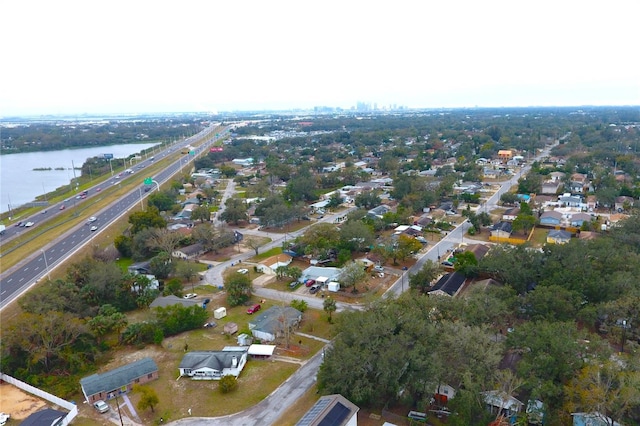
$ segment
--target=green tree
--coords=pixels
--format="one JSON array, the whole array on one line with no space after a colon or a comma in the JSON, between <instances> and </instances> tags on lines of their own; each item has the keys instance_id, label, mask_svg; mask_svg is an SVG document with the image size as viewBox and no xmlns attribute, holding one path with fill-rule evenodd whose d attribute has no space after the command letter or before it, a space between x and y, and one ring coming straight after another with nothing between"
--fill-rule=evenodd
<instances>
[{"instance_id":1,"label":"green tree","mask_svg":"<svg viewBox=\"0 0 640 426\"><path fill-rule=\"evenodd\" d=\"M229 393L237 389L238 383L237 379L234 375L227 374L222 377L219 381L218 386L220 393L225 394Z\"/></svg>"},{"instance_id":2,"label":"green tree","mask_svg":"<svg viewBox=\"0 0 640 426\"><path fill-rule=\"evenodd\" d=\"M151 206L145 211L133 212L129 217L128 221L132 226L131 231L132 235L137 233L144 229L151 228L166 228L167 223L162 217L159 210L155 207Z\"/></svg>"},{"instance_id":3,"label":"green tree","mask_svg":"<svg viewBox=\"0 0 640 426\"><path fill-rule=\"evenodd\" d=\"M478 262L473 252L468 251L464 251L455 255L454 269L467 277L472 277L477 276L477 270Z\"/></svg>"},{"instance_id":4,"label":"green tree","mask_svg":"<svg viewBox=\"0 0 640 426\"><path fill-rule=\"evenodd\" d=\"M198 206L192 210L190 217L190 219L194 221L199 220L202 222L209 221L211 216L211 214L208 207L206 206Z\"/></svg>"},{"instance_id":5,"label":"green tree","mask_svg":"<svg viewBox=\"0 0 640 426\"><path fill-rule=\"evenodd\" d=\"M366 275L363 266L360 262L356 262L352 261L352 262L346 264L342 269L339 276L339 281L341 285L347 288L350 287L354 287L355 289L356 284L363 280Z\"/></svg>"},{"instance_id":6,"label":"green tree","mask_svg":"<svg viewBox=\"0 0 640 426\"><path fill-rule=\"evenodd\" d=\"M340 238L340 245L351 251L356 251L360 252L373 244L375 237L370 227L360 221L348 221L342 224L339 232Z\"/></svg>"},{"instance_id":7,"label":"green tree","mask_svg":"<svg viewBox=\"0 0 640 426\"><path fill-rule=\"evenodd\" d=\"M150 260L150 267L151 271L157 278L162 279L166 279L175 269L175 264L171 260L171 256L165 252L161 252Z\"/></svg>"},{"instance_id":8,"label":"green tree","mask_svg":"<svg viewBox=\"0 0 640 426\"><path fill-rule=\"evenodd\" d=\"M187 282L191 284L193 291L193 280L198 276L199 268L195 263L186 261L178 261L175 270L177 275L179 276Z\"/></svg>"},{"instance_id":9,"label":"green tree","mask_svg":"<svg viewBox=\"0 0 640 426\"><path fill-rule=\"evenodd\" d=\"M303 313L308 309L308 303L304 300L294 299L290 302L290 306L295 309Z\"/></svg>"},{"instance_id":10,"label":"green tree","mask_svg":"<svg viewBox=\"0 0 640 426\"><path fill-rule=\"evenodd\" d=\"M437 263L428 259L418 272L409 276L409 287L419 291L422 293L427 293L431 287L431 283L442 273L442 267Z\"/></svg>"},{"instance_id":11,"label":"green tree","mask_svg":"<svg viewBox=\"0 0 640 426\"><path fill-rule=\"evenodd\" d=\"M159 403L159 399L157 394L155 390L148 386L135 384L133 390L134 392L140 394L140 399L137 404L137 408L141 411L145 411L149 407L153 413L154 411L154 407Z\"/></svg>"},{"instance_id":12,"label":"green tree","mask_svg":"<svg viewBox=\"0 0 640 426\"><path fill-rule=\"evenodd\" d=\"M501 201L503 205L515 205L519 200L518 195L512 192L504 192L500 197L500 201Z\"/></svg>"},{"instance_id":13,"label":"green tree","mask_svg":"<svg viewBox=\"0 0 640 426\"><path fill-rule=\"evenodd\" d=\"M172 210L177 200L176 193L172 191L153 192L148 198L148 207L154 207L160 211L168 211Z\"/></svg>"},{"instance_id":14,"label":"green tree","mask_svg":"<svg viewBox=\"0 0 640 426\"><path fill-rule=\"evenodd\" d=\"M403 261L413 254L418 252L422 248L422 244L414 238L405 234L401 234L398 238L397 242L396 251L397 258Z\"/></svg>"},{"instance_id":15,"label":"green tree","mask_svg":"<svg viewBox=\"0 0 640 426\"><path fill-rule=\"evenodd\" d=\"M123 329L126 327L128 322L127 317L111 305L103 305L96 316L90 319L87 324L100 343L103 336L114 331L119 333Z\"/></svg>"},{"instance_id":16,"label":"green tree","mask_svg":"<svg viewBox=\"0 0 640 426\"><path fill-rule=\"evenodd\" d=\"M132 241L131 237L123 235L117 235L114 240L114 245L122 257L128 258L132 256Z\"/></svg>"},{"instance_id":17,"label":"green tree","mask_svg":"<svg viewBox=\"0 0 640 426\"><path fill-rule=\"evenodd\" d=\"M250 299L252 292L252 282L248 276L244 274L233 273L224 279L224 287L227 294L227 302L232 306L237 306L244 303Z\"/></svg>"},{"instance_id":18,"label":"green tree","mask_svg":"<svg viewBox=\"0 0 640 426\"><path fill-rule=\"evenodd\" d=\"M220 219L226 222L238 224L241 220L247 220L247 207L246 203L242 200L237 198L228 198L225 203L225 209L220 215Z\"/></svg>"},{"instance_id":19,"label":"green tree","mask_svg":"<svg viewBox=\"0 0 640 426\"><path fill-rule=\"evenodd\" d=\"M335 299L334 299L329 296L324 299L323 304L323 309L328 315L328 320L330 324L332 321L332 313L336 311L337 309L337 305Z\"/></svg>"}]
</instances>

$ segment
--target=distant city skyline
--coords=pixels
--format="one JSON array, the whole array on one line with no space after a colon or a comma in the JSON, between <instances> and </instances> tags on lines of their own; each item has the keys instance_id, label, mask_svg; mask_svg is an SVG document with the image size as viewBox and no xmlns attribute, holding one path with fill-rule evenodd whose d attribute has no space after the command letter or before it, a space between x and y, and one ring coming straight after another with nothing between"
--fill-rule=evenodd
<instances>
[{"instance_id":1,"label":"distant city skyline","mask_svg":"<svg viewBox=\"0 0 640 426\"><path fill-rule=\"evenodd\" d=\"M637 68L637 19L640 3L634 0L590 1L492 1L454 0L447 2L339 2L334 0L308 4L287 0L232 2L187 2L149 1L96 3L67 0L57 2L33 1L2 3L0 13L6 17L0 29L4 62L0 70L0 116L144 113L311 109L317 106L351 109L358 103L426 108L640 105L640 78Z\"/></svg>"}]
</instances>

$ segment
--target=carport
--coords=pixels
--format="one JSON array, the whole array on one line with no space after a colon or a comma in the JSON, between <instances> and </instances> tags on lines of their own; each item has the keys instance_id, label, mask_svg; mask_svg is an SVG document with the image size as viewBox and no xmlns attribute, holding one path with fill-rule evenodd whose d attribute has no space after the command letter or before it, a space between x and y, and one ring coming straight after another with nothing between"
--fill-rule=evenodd
<instances>
[{"instance_id":1,"label":"carport","mask_svg":"<svg viewBox=\"0 0 640 426\"><path fill-rule=\"evenodd\" d=\"M316 283L320 284L323 287L321 288L326 288L327 283L329 280L329 278L328 277L320 276L316 279Z\"/></svg>"}]
</instances>

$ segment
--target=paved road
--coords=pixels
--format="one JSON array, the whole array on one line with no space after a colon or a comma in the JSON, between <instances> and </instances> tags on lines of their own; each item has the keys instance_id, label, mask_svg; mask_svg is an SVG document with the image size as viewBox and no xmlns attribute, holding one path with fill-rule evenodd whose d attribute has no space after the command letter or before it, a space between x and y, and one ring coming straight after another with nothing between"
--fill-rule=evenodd
<instances>
[{"instance_id":1,"label":"paved road","mask_svg":"<svg viewBox=\"0 0 640 426\"><path fill-rule=\"evenodd\" d=\"M18 264L8 270L3 270L0 276L0 309L24 293L39 280L50 273L52 269L72 256L91 240L94 235L102 232L114 221L127 214L150 193L143 192L142 184L95 215L96 221L90 224L86 222L72 229ZM173 150L190 144L205 137L204 142L196 148L196 156L184 155L153 177L154 183L158 186L167 181L216 141L224 136L224 131L219 131L220 137L210 134L217 128L215 124L198 134L156 155L158 159L170 154ZM112 179L88 190L87 200L97 201L104 196L102 191L97 191L98 187L110 184L114 186L119 184L119 180ZM48 209L47 214L40 214L33 217L45 217L61 211ZM146 177L141 170L138 177L141 181ZM91 231L92 226L98 227L95 231ZM42 227L47 226L43 222Z\"/></svg>"}]
</instances>

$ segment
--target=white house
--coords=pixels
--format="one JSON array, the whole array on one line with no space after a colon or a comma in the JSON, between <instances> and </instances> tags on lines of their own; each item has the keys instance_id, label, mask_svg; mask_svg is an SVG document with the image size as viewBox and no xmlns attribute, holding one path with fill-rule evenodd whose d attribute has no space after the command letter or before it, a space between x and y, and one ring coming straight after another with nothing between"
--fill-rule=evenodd
<instances>
[{"instance_id":1,"label":"white house","mask_svg":"<svg viewBox=\"0 0 640 426\"><path fill-rule=\"evenodd\" d=\"M287 266L291 263L293 259L290 255L286 254L277 254L279 255L272 256L260 262L256 267L259 272L266 274L275 275L278 267L283 267Z\"/></svg>"},{"instance_id":2,"label":"white house","mask_svg":"<svg viewBox=\"0 0 640 426\"><path fill-rule=\"evenodd\" d=\"M243 167L248 167L253 165L254 161L254 159L250 157L248 158L241 159L243 158L235 159L233 159L232 162L234 164L239 165Z\"/></svg>"},{"instance_id":3,"label":"white house","mask_svg":"<svg viewBox=\"0 0 640 426\"><path fill-rule=\"evenodd\" d=\"M247 348L234 347L233 350L213 351L196 351L185 354L179 366L179 370L180 376L190 377L194 380L218 380L227 375L231 375L238 377L245 365L247 360Z\"/></svg>"}]
</instances>

